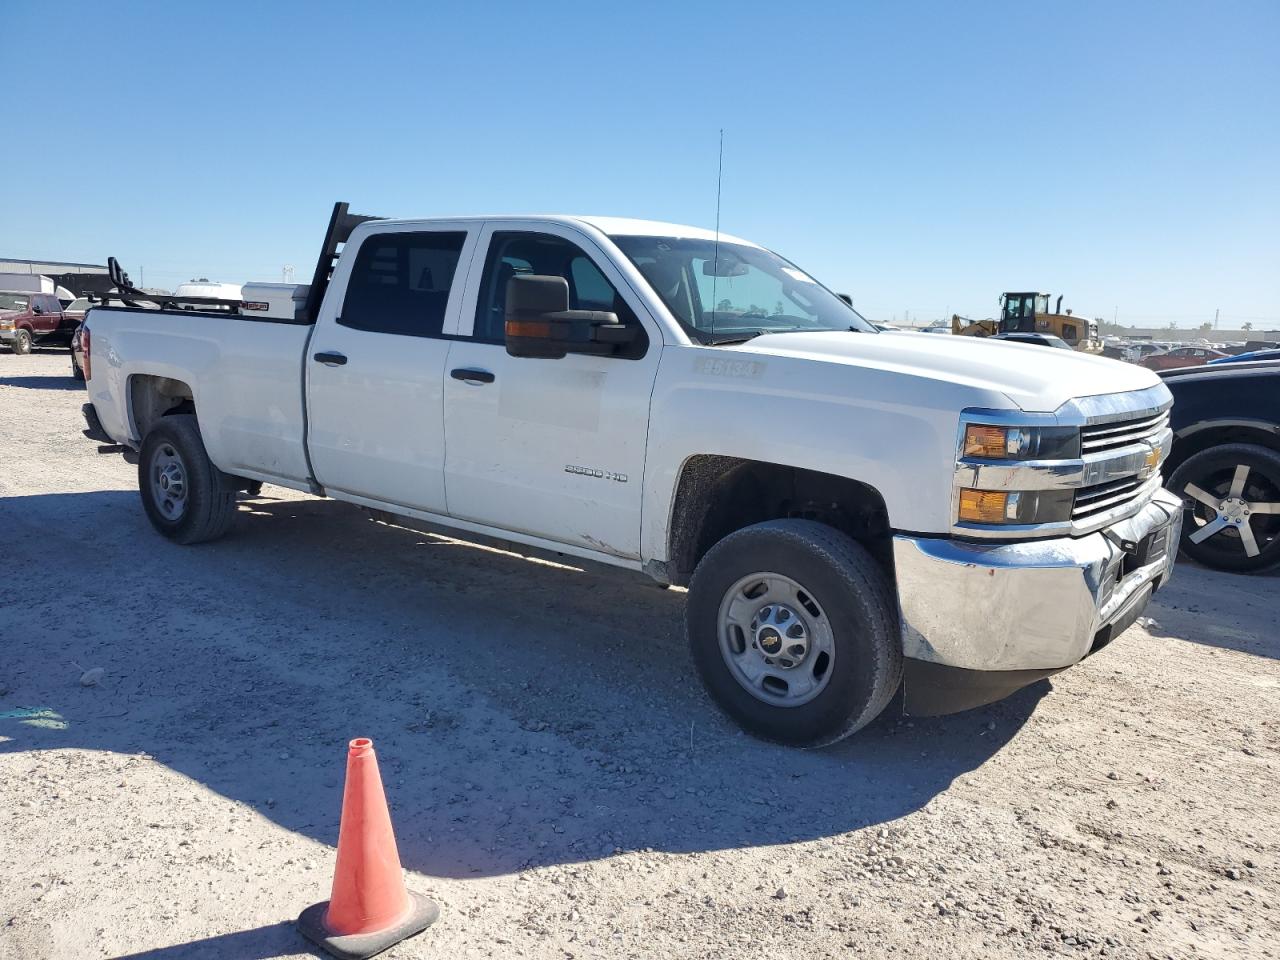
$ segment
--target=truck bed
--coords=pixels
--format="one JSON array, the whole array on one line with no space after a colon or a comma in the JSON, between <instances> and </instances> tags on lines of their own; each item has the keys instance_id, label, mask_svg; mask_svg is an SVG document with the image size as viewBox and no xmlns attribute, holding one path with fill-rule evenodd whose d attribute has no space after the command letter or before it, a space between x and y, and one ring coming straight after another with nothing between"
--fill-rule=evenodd
<instances>
[{"instance_id":1,"label":"truck bed","mask_svg":"<svg viewBox=\"0 0 1280 960\"><path fill-rule=\"evenodd\" d=\"M180 310L153 310L101 306L92 308L90 321L93 361L87 390L105 430L117 442L137 448L145 431L128 413L130 391L148 388L168 378L189 384L195 406L200 409L204 443L214 464L227 473L307 489L309 475L304 445L303 358L312 327L293 318Z\"/></svg>"}]
</instances>

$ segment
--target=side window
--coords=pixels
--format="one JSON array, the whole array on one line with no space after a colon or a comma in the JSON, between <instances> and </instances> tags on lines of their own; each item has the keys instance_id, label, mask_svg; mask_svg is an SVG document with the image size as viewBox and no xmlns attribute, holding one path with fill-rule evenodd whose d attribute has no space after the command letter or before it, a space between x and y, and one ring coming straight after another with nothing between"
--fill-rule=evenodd
<instances>
[{"instance_id":1,"label":"side window","mask_svg":"<svg viewBox=\"0 0 1280 960\"><path fill-rule=\"evenodd\" d=\"M583 255L571 260L569 266L571 298L576 291L579 309L595 310L611 312L615 309L616 292L595 263Z\"/></svg>"},{"instance_id":2,"label":"side window","mask_svg":"<svg viewBox=\"0 0 1280 960\"><path fill-rule=\"evenodd\" d=\"M569 286L570 309L612 312L625 324L640 328L640 335L620 356L631 358L643 356L647 346L647 338L634 313L594 261L580 248L568 240L548 234L510 231L494 233L487 255L478 296L473 339L484 342L501 343L505 341L505 315L507 283L513 277L523 273L565 277Z\"/></svg>"},{"instance_id":3,"label":"side window","mask_svg":"<svg viewBox=\"0 0 1280 960\"><path fill-rule=\"evenodd\" d=\"M353 329L406 336L428 337L441 335L450 291L459 257L466 238L465 232L408 232L373 235L363 243L355 260L338 323Z\"/></svg>"}]
</instances>

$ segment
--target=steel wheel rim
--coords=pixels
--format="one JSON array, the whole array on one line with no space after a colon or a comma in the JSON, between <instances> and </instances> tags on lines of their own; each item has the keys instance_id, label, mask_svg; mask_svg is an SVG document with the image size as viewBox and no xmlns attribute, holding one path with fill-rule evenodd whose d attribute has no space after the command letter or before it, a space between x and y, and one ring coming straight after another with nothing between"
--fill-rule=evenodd
<instances>
[{"instance_id":1,"label":"steel wheel rim","mask_svg":"<svg viewBox=\"0 0 1280 960\"><path fill-rule=\"evenodd\" d=\"M1250 559L1274 552L1280 542L1280 484L1266 472L1245 462L1200 477L1204 486L1189 481L1180 492L1188 510L1187 534L1190 542L1223 556L1243 554Z\"/></svg>"},{"instance_id":2,"label":"steel wheel rim","mask_svg":"<svg viewBox=\"0 0 1280 960\"><path fill-rule=\"evenodd\" d=\"M189 492L186 464L176 449L170 443L162 443L156 450L151 463L151 492L153 501L157 509L166 520L177 521L185 514Z\"/></svg>"},{"instance_id":3,"label":"steel wheel rim","mask_svg":"<svg viewBox=\"0 0 1280 960\"><path fill-rule=\"evenodd\" d=\"M811 701L825 690L832 676L836 654L834 636L829 620L813 594L791 577L772 572L757 572L741 578L726 591L718 610L717 631L719 651L734 680L756 699L774 706L799 707Z\"/></svg>"}]
</instances>

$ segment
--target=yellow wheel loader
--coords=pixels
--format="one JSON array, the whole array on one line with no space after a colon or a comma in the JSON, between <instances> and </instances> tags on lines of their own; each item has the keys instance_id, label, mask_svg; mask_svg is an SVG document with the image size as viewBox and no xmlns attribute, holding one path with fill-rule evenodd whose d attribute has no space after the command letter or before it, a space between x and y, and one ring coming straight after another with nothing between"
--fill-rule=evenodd
<instances>
[{"instance_id":1,"label":"yellow wheel loader","mask_svg":"<svg viewBox=\"0 0 1280 960\"><path fill-rule=\"evenodd\" d=\"M1051 313L1049 309L1050 294L1006 292L1000 298L1001 312L997 327L999 333L1034 333L1051 334L1059 337L1076 350L1101 355L1103 348L1099 335L1098 321L1073 315L1069 308L1064 314L1061 309L1063 296L1059 295Z\"/></svg>"}]
</instances>

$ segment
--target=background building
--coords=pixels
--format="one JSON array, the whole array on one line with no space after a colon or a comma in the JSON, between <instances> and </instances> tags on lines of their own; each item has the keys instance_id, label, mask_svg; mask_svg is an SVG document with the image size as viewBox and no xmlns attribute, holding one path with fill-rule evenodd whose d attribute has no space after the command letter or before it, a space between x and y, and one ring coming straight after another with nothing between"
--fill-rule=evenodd
<instances>
[{"instance_id":1,"label":"background building","mask_svg":"<svg viewBox=\"0 0 1280 960\"><path fill-rule=\"evenodd\" d=\"M92 292L101 293L112 289L105 265L83 263L0 258L0 289L36 289L30 286L34 277L47 277L58 288L42 291L55 293L62 299L72 299Z\"/></svg>"}]
</instances>

